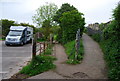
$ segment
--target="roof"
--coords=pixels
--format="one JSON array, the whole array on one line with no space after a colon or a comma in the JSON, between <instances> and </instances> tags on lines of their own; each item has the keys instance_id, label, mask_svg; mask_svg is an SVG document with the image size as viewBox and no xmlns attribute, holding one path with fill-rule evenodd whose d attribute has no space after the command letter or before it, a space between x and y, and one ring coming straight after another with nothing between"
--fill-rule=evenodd
<instances>
[{"instance_id":1,"label":"roof","mask_svg":"<svg viewBox=\"0 0 120 81\"><path fill-rule=\"evenodd\" d=\"M21 26L12 26L11 25L10 30L23 30L27 27Z\"/></svg>"}]
</instances>

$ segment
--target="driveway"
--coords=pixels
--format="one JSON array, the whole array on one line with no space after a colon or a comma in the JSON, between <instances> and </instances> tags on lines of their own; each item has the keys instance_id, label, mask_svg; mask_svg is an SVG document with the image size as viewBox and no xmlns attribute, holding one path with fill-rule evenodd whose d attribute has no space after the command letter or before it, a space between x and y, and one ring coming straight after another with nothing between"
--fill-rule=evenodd
<instances>
[{"instance_id":1,"label":"driveway","mask_svg":"<svg viewBox=\"0 0 120 81\"><path fill-rule=\"evenodd\" d=\"M32 55L31 56L32 51L31 44L27 44L23 46L6 46L4 43L4 41L0 41L0 49L1 47L0 52L0 66L1 64L0 71L0 77L4 78L2 79L7 79L11 77L11 76L19 71L23 66L27 64L27 63L30 59Z\"/></svg>"}]
</instances>

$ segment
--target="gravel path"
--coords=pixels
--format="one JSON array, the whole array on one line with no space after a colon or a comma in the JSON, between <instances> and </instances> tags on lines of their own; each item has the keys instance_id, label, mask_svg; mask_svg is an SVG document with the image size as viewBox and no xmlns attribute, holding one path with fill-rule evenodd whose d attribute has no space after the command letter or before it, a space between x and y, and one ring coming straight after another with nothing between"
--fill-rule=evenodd
<instances>
[{"instance_id":1,"label":"gravel path","mask_svg":"<svg viewBox=\"0 0 120 81\"><path fill-rule=\"evenodd\" d=\"M50 70L52 71L45 72L36 76L29 78L32 79L107 79L106 72L105 63L103 58L103 54L98 44L87 35L85 33L83 36L83 42L85 51L84 58L81 64L73 65L64 64L67 59L67 55L65 54L64 47L62 45L58 44L57 43L54 47L54 53L53 53L56 57L58 59L55 63L57 67L55 70Z\"/></svg>"}]
</instances>

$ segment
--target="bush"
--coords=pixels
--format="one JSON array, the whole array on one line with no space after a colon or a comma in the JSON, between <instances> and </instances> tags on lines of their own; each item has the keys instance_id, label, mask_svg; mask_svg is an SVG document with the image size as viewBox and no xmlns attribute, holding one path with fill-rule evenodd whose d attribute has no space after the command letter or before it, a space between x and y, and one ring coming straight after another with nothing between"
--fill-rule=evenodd
<instances>
[{"instance_id":1,"label":"bush","mask_svg":"<svg viewBox=\"0 0 120 81\"><path fill-rule=\"evenodd\" d=\"M97 34L93 34L92 37L95 41L100 42L101 41L101 37L99 33L95 33Z\"/></svg>"},{"instance_id":2,"label":"bush","mask_svg":"<svg viewBox=\"0 0 120 81\"><path fill-rule=\"evenodd\" d=\"M48 44L48 46L45 51L44 55L51 55L53 50L52 51L53 45Z\"/></svg>"},{"instance_id":3,"label":"bush","mask_svg":"<svg viewBox=\"0 0 120 81\"><path fill-rule=\"evenodd\" d=\"M119 44L120 46L120 41L106 40L105 40L100 43L102 50L103 50L105 59L107 63L109 69L108 70L108 77L114 81L116 81L120 79L120 75L119 77L120 73L120 58L119 60L120 56L120 48Z\"/></svg>"},{"instance_id":4,"label":"bush","mask_svg":"<svg viewBox=\"0 0 120 81\"><path fill-rule=\"evenodd\" d=\"M20 72L20 73L30 75L28 76L33 76L39 74L48 70L51 69L55 68L55 65L53 63L54 60L56 60L54 57L50 56L42 56L44 55L41 56L39 55L32 59L32 61L30 62L31 63L24 67L23 68Z\"/></svg>"},{"instance_id":5,"label":"bush","mask_svg":"<svg viewBox=\"0 0 120 81\"><path fill-rule=\"evenodd\" d=\"M96 34L91 37L96 40L98 42L99 42L102 49L104 53L104 57L106 61L108 68L108 75L109 79L111 79L113 81L119 81L120 79L120 2L118 5L113 12L114 12L113 16L114 20L103 30L103 35L104 39L100 41L98 40L100 40L99 35Z\"/></svg>"}]
</instances>

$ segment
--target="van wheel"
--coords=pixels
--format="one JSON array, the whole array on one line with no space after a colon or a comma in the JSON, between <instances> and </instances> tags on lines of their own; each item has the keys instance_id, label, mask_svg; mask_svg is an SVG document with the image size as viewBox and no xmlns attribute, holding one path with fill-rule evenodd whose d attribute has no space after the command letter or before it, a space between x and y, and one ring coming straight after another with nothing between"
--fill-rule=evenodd
<instances>
[{"instance_id":1,"label":"van wheel","mask_svg":"<svg viewBox=\"0 0 120 81\"><path fill-rule=\"evenodd\" d=\"M8 44L6 44L6 46L11 46Z\"/></svg>"},{"instance_id":2,"label":"van wheel","mask_svg":"<svg viewBox=\"0 0 120 81\"><path fill-rule=\"evenodd\" d=\"M29 43L32 43L32 39L30 39Z\"/></svg>"},{"instance_id":3,"label":"van wheel","mask_svg":"<svg viewBox=\"0 0 120 81\"><path fill-rule=\"evenodd\" d=\"M21 45L22 47L24 44L22 40Z\"/></svg>"}]
</instances>

